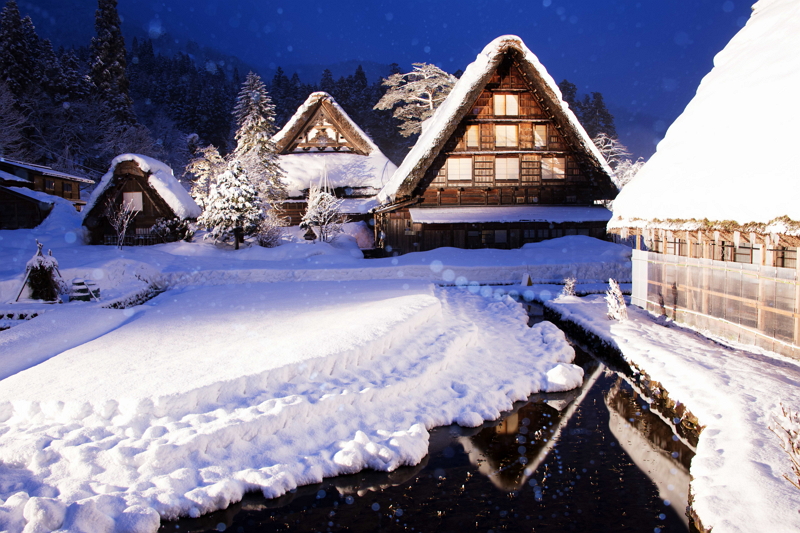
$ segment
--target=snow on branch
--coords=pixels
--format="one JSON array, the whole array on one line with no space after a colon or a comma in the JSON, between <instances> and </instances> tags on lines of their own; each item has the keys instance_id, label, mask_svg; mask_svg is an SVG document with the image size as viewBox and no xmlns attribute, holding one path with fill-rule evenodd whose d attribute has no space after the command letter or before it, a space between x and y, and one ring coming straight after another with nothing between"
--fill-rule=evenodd
<instances>
[{"instance_id":1,"label":"snow on branch","mask_svg":"<svg viewBox=\"0 0 800 533\"><path fill-rule=\"evenodd\" d=\"M318 236L321 241L326 242L331 242L335 238L337 234L343 231L343 225L349 221L340 213L343 201L316 185L312 185L309 190L308 202L306 211L302 218L300 227L307 230L310 226L318 228Z\"/></svg>"},{"instance_id":2,"label":"snow on branch","mask_svg":"<svg viewBox=\"0 0 800 533\"><path fill-rule=\"evenodd\" d=\"M607 315L610 320L626 321L628 317L627 312L627 307L621 290L616 280L609 278L609 290L606 292L605 299L607 303Z\"/></svg>"},{"instance_id":3,"label":"snow on branch","mask_svg":"<svg viewBox=\"0 0 800 533\"><path fill-rule=\"evenodd\" d=\"M792 465L792 475L786 474L782 476L800 491L800 413L792 410L781 404L781 413L780 417L774 417L775 425L768 428L779 437L781 441L781 446L788 455Z\"/></svg>"}]
</instances>

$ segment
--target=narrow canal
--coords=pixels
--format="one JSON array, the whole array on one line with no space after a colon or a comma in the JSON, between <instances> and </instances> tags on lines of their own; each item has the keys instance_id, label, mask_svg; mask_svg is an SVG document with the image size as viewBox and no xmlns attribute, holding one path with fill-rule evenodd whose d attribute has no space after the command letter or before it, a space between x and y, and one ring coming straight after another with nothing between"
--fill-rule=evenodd
<instances>
[{"instance_id":1,"label":"narrow canal","mask_svg":"<svg viewBox=\"0 0 800 533\"><path fill-rule=\"evenodd\" d=\"M536 394L497 420L477 428L443 427L432 430L429 455L418 465L387 473L369 471L330 479L319 484L300 488L280 498L268 501L259 494L248 494L243 501L222 511L194 519L162 523L160 531L313 532L419 531L423 532L508 531L652 532L657 533L690 531L686 514L692 444L675 434L669 419L653 411L626 375L626 369L614 371L576 346L576 362L586 369L582 388L560 394Z\"/></svg>"}]
</instances>

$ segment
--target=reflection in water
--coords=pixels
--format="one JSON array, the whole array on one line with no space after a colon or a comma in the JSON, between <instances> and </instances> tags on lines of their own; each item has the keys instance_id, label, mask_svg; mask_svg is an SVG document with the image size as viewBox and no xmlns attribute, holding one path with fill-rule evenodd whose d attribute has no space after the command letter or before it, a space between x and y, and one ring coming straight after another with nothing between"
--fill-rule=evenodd
<instances>
[{"instance_id":1,"label":"reflection in water","mask_svg":"<svg viewBox=\"0 0 800 533\"><path fill-rule=\"evenodd\" d=\"M619 375L580 352L576 363L585 366L585 385L568 393L535 395L499 420L476 428L445 427L432 430L429 453L422 464L388 473L365 471L355 475L336 477L270 501L251 493L239 504L204 517L163 523L160 531L198 531L227 530L239 532L274 531L580 531L585 532L652 531L658 533L687 531L684 511L688 489L688 468L693 450L672 433L670 425L646 407L648 403Z\"/></svg>"}]
</instances>

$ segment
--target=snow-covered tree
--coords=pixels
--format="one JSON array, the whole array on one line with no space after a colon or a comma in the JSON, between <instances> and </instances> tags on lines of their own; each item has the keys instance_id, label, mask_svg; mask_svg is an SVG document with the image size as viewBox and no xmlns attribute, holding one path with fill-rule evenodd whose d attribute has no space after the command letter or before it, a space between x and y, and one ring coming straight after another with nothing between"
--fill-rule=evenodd
<instances>
[{"instance_id":1,"label":"snow-covered tree","mask_svg":"<svg viewBox=\"0 0 800 533\"><path fill-rule=\"evenodd\" d=\"M0 79L6 82L14 95L18 98L27 90L38 85L36 78L37 66L36 62L39 45L33 24L30 17L21 18L16 0L8 0L0 15Z\"/></svg>"},{"instance_id":2,"label":"snow-covered tree","mask_svg":"<svg viewBox=\"0 0 800 533\"><path fill-rule=\"evenodd\" d=\"M116 235L117 244L117 248L121 250L124 245L125 236L130 225L138 212L134 207L132 199L129 203L122 202L117 206L110 197L105 206L105 210L104 214L107 220L114 230Z\"/></svg>"},{"instance_id":3,"label":"snow-covered tree","mask_svg":"<svg viewBox=\"0 0 800 533\"><path fill-rule=\"evenodd\" d=\"M630 160L631 155L626 146L617 139L604 133L601 133L593 138L593 142L607 161L613 172L612 179L619 190L632 180L644 164L644 160L640 158L635 161Z\"/></svg>"},{"instance_id":4,"label":"snow-covered tree","mask_svg":"<svg viewBox=\"0 0 800 533\"><path fill-rule=\"evenodd\" d=\"M564 296L576 296L575 288L576 282L576 278L572 277L564 278L564 285L560 294Z\"/></svg>"},{"instance_id":5,"label":"snow-covered tree","mask_svg":"<svg viewBox=\"0 0 800 533\"><path fill-rule=\"evenodd\" d=\"M256 240L261 247L272 248L280 245L284 232L283 228L287 225L285 218L281 216L275 209L267 209L261 222L256 232Z\"/></svg>"},{"instance_id":6,"label":"snow-covered tree","mask_svg":"<svg viewBox=\"0 0 800 533\"><path fill-rule=\"evenodd\" d=\"M25 156L23 129L27 123L25 116L16 109L14 96L5 82L0 81L0 156L15 158L24 158Z\"/></svg>"},{"instance_id":7,"label":"snow-covered tree","mask_svg":"<svg viewBox=\"0 0 800 533\"><path fill-rule=\"evenodd\" d=\"M401 121L400 130L402 135L407 137L420 132L422 122L431 116L437 107L441 104L451 91L457 80L454 76L443 71L434 65L425 63L414 63L412 72L406 73L398 73L390 75L382 84L390 88L373 108L377 110L388 110L400 105L394 112L394 117Z\"/></svg>"},{"instance_id":8,"label":"snow-covered tree","mask_svg":"<svg viewBox=\"0 0 800 533\"><path fill-rule=\"evenodd\" d=\"M115 119L122 124L133 124L136 120L133 110L133 105L128 93L129 82L126 73L127 63L125 45L121 29L121 23L117 8L117 0L98 0L98 6L95 17L95 24L96 36L92 39L91 48L92 57L90 75L95 89Z\"/></svg>"},{"instance_id":9,"label":"snow-covered tree","mask_svg":"<svg viewBox=\"0 0 800 533\"><path fill-rule=\"evenodd\" d=\"M310 228L316 228L319 239L324 242L331 242L342 229L347 220L340 212L343 200L338 199L332 194L313 184L309 190L307 208L305 213L302 218L300 227L304 229Z\"/></svg>"},{"instance_id":10,"label":"snow-covered tree","mask_svg":"<svg viewBox=\"0 0 800 533\"><path fill-rule=\"evenodd\" d=\"M624 321L628 319L627 311L627 307L621 290L616 280L609 278L609 288L605 296L605 300L607 304L607 315L610 320Z\"/></svg>"},{"instance_id":11,"label":"snow-covered tree","mask_svg":"<svg viewBox=\"0 0 800 533\"><path fill-rule=\"evenodd\" d=\"M241 228L243 234L249 235L255 232L263 216L261 202L257 191L248 179L246 171L234 160L225 172L217 176L210 189L205 209L197 222L209 232L206 237L210 237L219 240L226 241L235 235L235 228ZM238 249L238 239L235 244Z\"/></svg>"},{"instance_id":12,"label":"snow-covered tree","mask_svg":"<svg viewBox=\"0 0 800 533\"><path fill-rule=\"evenodd\" d=\"M791 463L792 475L784 473L783 477L800 491L800 412L794 411L781 403L781 416L774 418L774 423L769 428L781 439L781 446L788 455Z\"/></svg>"},{"instance_id":13,"label":"snow-covered tree","mask_svg":"<svg viewBox=\"0 0 800 533\"><path fill-rule=\"evenodd\" d=\"M185 169L184 176L188 174L194 176L192 180L191 196L201 208L205 208L208 203L208 198L211 187L217 177L226 171L227 166L225 161L213 145L210 145L200 150L195 158L191 160Z\"/></svg>"},{"instance_id":14,"label":"snow-covered tree","mask_svg":"<svg viewBox=\"0 0 800 533\"><path fill-rule=\"evenodd\" d=\"M275 131L275 109L265 85L257 74L250 72L243 83L234 112L238 128L235 137L237 144L232 156L246 172L249 178L256 186L263 201L272 205L286 197L286 187L281 178L283 173L277 161L277 150L271 139Z\"/></svg>"}]
</instances>

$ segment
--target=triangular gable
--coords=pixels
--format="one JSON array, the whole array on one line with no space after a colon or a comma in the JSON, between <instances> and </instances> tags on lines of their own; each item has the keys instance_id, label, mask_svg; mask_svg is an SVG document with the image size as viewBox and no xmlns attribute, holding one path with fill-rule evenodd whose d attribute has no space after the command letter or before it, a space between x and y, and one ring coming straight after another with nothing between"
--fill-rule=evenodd
<instances>
[{"instance_id":1,"label":"triangular gable","mask_svg":"<svg viewBox=\"0 0 800 533\"><path fill-rule=\"evenodd\" d=\"M423 123L422 132L417 142L394 175L377 196L382 204L402 201L411 197L436 158L456 131L461 121L477 107L481 106L480 98L485 89L497 75L497 71L506 58L512 58L514 73L509 77L510 83L524 83L536 96L530 105L540 106L545 115L552 119L565 143L575 152L583 156L584 162L594 170L594 175L602 182L599 186L610 191L615 189L611 180L612 171L568 106L562 99L560 91L554 81L536 57L517 36L502 36L489 43L473 63L469 65L446 99L430 119Z\"/></svg>"},{"instance_id":2,"label":"triangular gable","mask_svg":"<svg viewBox=\"0 0 800 533\"><path fill-rule=\"evenodd\" d=\"M284 155L294 153L331 151L367 155L378 149L369 138L353 121L327 92L315 92L310 95L280 132L273 137L279 154Z\"/></svg>"}]
</instances>

